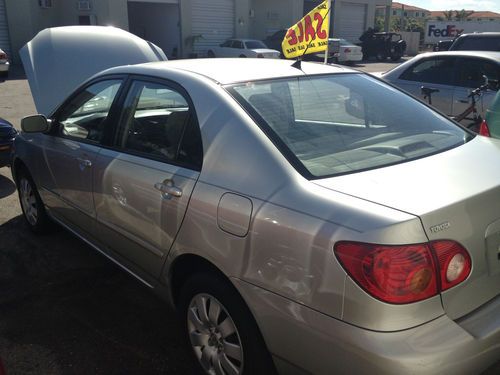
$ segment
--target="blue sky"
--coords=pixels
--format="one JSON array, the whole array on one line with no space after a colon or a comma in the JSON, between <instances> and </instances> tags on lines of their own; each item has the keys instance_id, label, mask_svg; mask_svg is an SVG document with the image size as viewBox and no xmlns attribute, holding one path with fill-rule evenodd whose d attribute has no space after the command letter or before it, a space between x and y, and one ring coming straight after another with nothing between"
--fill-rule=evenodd
<instances>
[{"instance_id":1,"label":"blue sky","mask_svg":"<svg viewBox=\"0 0 500 375\"><path fill-rule=\"evenodd\" d=\"M500 0L431 0L398 0L398 2L419 7L430 10L459 10L464 9L480 11L492 11L500 13Z\"/></svg>"}]
</instances>

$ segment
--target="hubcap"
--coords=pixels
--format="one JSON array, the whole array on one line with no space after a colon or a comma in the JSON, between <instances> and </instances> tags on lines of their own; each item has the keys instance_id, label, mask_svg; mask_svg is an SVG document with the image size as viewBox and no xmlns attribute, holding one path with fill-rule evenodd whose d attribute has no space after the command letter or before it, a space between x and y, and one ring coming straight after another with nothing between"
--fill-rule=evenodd
<instances>
[{"instance_id":1,"label":"hubcap","mask_svg":"<svg viewBox=\"0 0 500 375\"><path fill-rule=\"evenodd\" d=\"M20 199L24 214L28 222L32 225L36 225L37 221L38 214L38 210L36 198L34 192L30 183L25 177L22 177L20 181Z\"/></svg>"},{"instance_id":2,"label":"hubcap","mask_svg":"<svg viewBox=\"0 0 500 375\"><path fill-rule=\"evenodd\" d=\"M235 375L242 374L243 368L243 351L239 334L233 320L224 307L215 297L207 294L198 294L193 297L189 306L187 319L188 325L188 331L193 349L197 357L207 374L214 375Z\"/></svg>"}]
</instances>

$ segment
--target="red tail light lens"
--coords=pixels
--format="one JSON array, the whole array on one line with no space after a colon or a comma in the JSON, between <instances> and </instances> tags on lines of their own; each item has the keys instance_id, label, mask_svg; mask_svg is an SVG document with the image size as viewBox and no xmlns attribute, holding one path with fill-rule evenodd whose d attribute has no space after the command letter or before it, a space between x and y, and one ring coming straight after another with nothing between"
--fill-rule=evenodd
<instances>
[{"instance_id":1,"label":"red tail light lens","mask_svg":"<svg viewBox=\"0 0 500 375\"><path fill-rule=\"evenodd\" d=\"M1 59L4 60L2 59L7 59L7 55L4 53L0 53L0 59Z\"/></svg>"},{"instance_id":2,"label":"red tail light lens","mask_svg":"<svg viewBox=\"0 0 500 375\"><path fill-rule=\"evenodd\" d=\"M470 257L463 247L454 241L435 241L430 244L398 245L382 245L353 242L338 242L335 246L334 251L339 261L351 278L362 288L371 295L385 302L396 304L402 304L415 302L429 298L465 280L470 272L471 266Z\"/></svg>"},{"instance_id":3,"label":"red tail light lens","mask_svg":"<svg viewBox=\"0 0 500 375\"><path fill-rule=\"evenodd\" d=\"M488 137L491 137L488 125L487 124L486 120L483 120L483 121L480 126L479 133L480 135Z\"/></svg>"}]
</instances>

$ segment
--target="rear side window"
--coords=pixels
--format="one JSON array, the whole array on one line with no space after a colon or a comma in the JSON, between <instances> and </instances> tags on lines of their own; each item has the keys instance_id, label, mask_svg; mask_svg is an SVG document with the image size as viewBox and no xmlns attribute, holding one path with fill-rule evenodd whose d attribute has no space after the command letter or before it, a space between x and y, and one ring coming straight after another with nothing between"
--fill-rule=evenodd
<instances>
[{"instance_id":1,"label":"rear side window","mask_svg":"<svg viewBox=\"0 0 500 375\"><path fill-rule=\"evenodd\" d=\"M453 50L465 50L488 51L500 51L500 36L496 37L488 37L473 36L469 37L465 37L457 40L455 44L450 48Z\"/></svg>"},{"instance_id":2,"label":"rear side window","mask_svg":"<svg viewBox=\"0 0 500 375\"><path fill-rule=\"evenodd\" d=\"M158 83L150 82L135 81L132 85L126 99L124 111L121 120L116 142L118 147L124 151L146 157L168 162L179 163L196 170L201 169L202 152L201 135L192 109L187 99L177 90Z\"/></svg>"},{"instance_id":3,"label":"rear side window","mask_svg":"<svg viewBox=\"0 0 500 375\"><path fill-rule=\"evenodd\" d=\"M499 65L487 60L478 58L465 58L460 61L458 72L458 85L464 87L477 88L485 83L485 75L490 80L498 81L500 77L500 67Z\"/></svg>"},{"instance_id":4,"label":"rear side window","mask_svg":"<svg viewBox=\"0 0 500 375\"><path fill-rule=\"evenodd\" d=\"M456 59L452 58L431 58L433 59L428 59L418 62L406 70L400 77L400 79L404 80L449 85L453 85L453 77Z\"/></svg>"},{"instance_id":5,"label":"rear side window","mask_svg":"<svg viewBox=\"0 0 500 375\"><path fill-rule=\"evenodd\" d=\"M295 168L308 179L321 178L371 169L404 162L444 151L464 143L472 136L446 118L418 101L375 79L363 74L333 74L322 76L310 76L254 82L231 86L228 90L254 118L263 130Z\"/></svg>"}]
</instances>

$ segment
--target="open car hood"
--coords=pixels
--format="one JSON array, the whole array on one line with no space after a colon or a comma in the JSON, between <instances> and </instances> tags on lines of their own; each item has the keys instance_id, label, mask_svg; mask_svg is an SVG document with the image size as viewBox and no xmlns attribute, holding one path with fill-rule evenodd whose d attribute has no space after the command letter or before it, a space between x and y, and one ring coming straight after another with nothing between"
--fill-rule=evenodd
<instances>
[{"instance_id":1,"label":"open car hood","mask_svg":"<svg viewBox=\"0 0 500 375\"><path fill-rule=\"evenodd\" d=\"M46 29L40 32L20 50L20 55L30 86L36 107L39 113L49 116L76 88L93 75L111 67L168 60L163 51L157 46L121 29L101 26L66 26Z\"/></svg>"}]
</instances>

